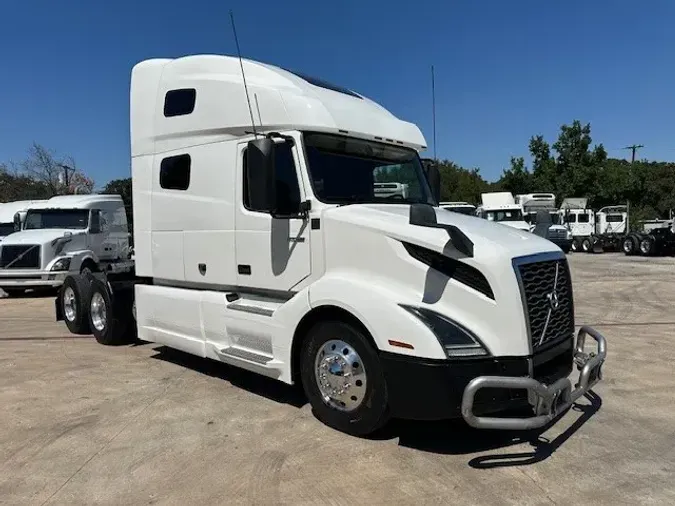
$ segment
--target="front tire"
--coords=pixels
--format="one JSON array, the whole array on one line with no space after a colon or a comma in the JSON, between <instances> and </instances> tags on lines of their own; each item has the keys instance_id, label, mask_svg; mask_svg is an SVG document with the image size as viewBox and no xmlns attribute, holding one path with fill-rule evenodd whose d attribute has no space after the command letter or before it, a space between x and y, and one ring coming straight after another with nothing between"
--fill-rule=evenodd
<instances>
[{"instance_id":1,"label":"front tire","mask_svg":"<svg viewBox=\"0 0 675 506\"><path fill-rule=\"evenodd\" d=\"M89 322L93 335L100 344L111 346L127 344L134 339L129 327L132 323L131 307L132 303L131 297L127 297L122 293L114 297L110 292L106 283L99 279L94 279L91 288L91 295L89 299Z\"/></svg>"},{"instance_id":2,"label":"front tire","mask_svg":"<svg viewBox=\"0 0 675 506\"><path fill-rule=\"evenodd\" d=\"M78 275L67 276L58 293L59 301L61 308L61 313L68 329L71 333L81 335L91 334L88 316L89 308L88 304L90 295L90 279L84 276Z\"/></svg>"},{"instance_id":3,"label":"front tire","mask_svg":"<svg viewBox=\"0 0 675 506\"><path fill-rule=\"evenodd\" d=\"M338 321L330 321L317 323L309 332L303 344L301 355L301 377L303 386L315 416L323 423L333 428L354 436L365 436L375 431L386 423L389 417L386 383L383 370L376 351L362 331L347 323Z\"/></svg>"}]
</instances>

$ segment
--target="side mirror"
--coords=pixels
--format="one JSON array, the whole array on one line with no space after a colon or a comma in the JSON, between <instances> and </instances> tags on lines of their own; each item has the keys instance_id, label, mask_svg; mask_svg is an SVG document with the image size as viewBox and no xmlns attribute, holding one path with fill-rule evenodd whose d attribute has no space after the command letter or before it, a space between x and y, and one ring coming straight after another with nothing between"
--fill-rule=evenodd
<instances>
[{"instance_id":1,"label":"side mirror","mask_svg":"<svg viewBox=\"0 0 675 506\"><path fill-rule=\"evenodd\" d=\"M247 188L249 205L254 209L263 209L268 210L272 215L276 210L276 198L275 149L275 143L271 138L254 139L248 143L246 161L245 173Z\"/></svg>"},{"instance_id":2,"label":"side mirror","mask_svg":"<svg viewBox=\"0 0 675 506\"><path fill-rule=\"evenodd\" d=\"M17 232L21 231L21 216L18 212L14 214L13 219L14 231Z\"/></svg>"},{"instance_id":3,"label":"side mirror","mask_svg":"<svg viewBox=\"0 0 675 506\"><path fill-rule=\"evenodd\" d=\"M440 172L436 163L432 161L426 161L425 166L425 170L427 179L434 199L436 203L440 202L441 184L441 179Z\"/></svg>"}]
</instances>

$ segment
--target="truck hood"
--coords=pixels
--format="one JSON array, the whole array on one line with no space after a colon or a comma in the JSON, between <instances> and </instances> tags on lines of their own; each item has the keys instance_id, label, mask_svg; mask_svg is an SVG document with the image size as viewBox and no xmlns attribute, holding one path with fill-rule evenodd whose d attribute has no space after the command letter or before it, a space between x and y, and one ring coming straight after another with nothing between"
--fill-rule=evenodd
<instances>
[{"instance_id":1,"label":"truck hood","mask_svg":"<svg viewBox=\"0 0 675 506\"><path fill-rule=\"evenodd\" d=\"M43 245L51 243L55 239L63 237L66 232L72 232L74 239L79 233L84 231L65 229L37 229L33 230L25 230L17 232L5 237L2 241L1 245L11 245L38 244Z\"/></svg>"},{"instance_id":2,"label":"truck hood","mask_svg":"<svg viewBox=\"0 0 675 506\"><path fill-rule=\"evenodd\" d=\"M324 214L326 219L339 221L381 233L395 239L420 245L442 253L449 240L448 234L445 230L413 225L409 224L410 205L394 204L354 204L327 209ZM457 226L474 244L474 259L478 260L498 257L502 258L506 257L511 258L545 252L557 251L557 247L547 240L539 237L525 230L521 230L475 217L464 215L439 208L435 208L438 223Z\"/></svg>"}]
</instances>

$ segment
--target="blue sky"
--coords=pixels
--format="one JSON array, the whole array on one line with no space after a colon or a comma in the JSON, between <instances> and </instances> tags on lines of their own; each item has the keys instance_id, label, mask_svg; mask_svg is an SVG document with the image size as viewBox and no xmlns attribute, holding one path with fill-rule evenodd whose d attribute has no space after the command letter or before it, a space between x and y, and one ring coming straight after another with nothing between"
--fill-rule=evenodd
<instances>
[{"instance_id":1,"label":"blue sky","mask_svg":"<svg viewBox=\"0 0 675 506\"><path fill-rule=\"evenodd\" d=\"M603 143L612 157L627 156L620 148L634 142L644 144L640 158L675 160L675 29L675 2L671 0L630 1L620 0L568 0L564 2L537 0L466 0L460 1L344 0L339 2L160 0L83 1L29 0L5 4L0 39L3 66L0 75L0 161L20 160L33 140L77 160L77 164L100 184L129 174L128 91L131 66L142 59L200 53L236 54L227 11L233 8L243 56L292 68L353 89L379 102L401 118L419 124L432 151L430 65L436 66L437 154L468 167L479 167L487 179L496 179L513 155L526 155L529 136L540 133L553 142L560 125L576 119L591 123L594 141Z\"/></svg>"}]
</instances>

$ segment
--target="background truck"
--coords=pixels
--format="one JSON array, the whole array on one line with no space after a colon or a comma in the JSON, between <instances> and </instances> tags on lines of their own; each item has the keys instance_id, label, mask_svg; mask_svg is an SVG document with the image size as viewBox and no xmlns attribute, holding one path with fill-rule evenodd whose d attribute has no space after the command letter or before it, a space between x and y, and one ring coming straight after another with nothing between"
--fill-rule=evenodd
<instances>
[{"instance_id":1,"label":"background truck","mask_svg":"<svg viewBox=\"0 0 675 506\"><path fill-rule=\"evenodd\" d=\"M374 185L374 195L380 198L385 198L400 199L404 200L408 198L408 184L396 182L376 182Z\"/></svg>"},{"instance_id":2,"label":"background truck","mask_svg":"<svg viewBox=\"0 0 675 506\"><path fill-rule=\"evenodd\" d=\"M465 215L476 216L476 207L472 204L465 202L440 202L439 205L440 208Z\"/></svg>"},{"instance_id":3,"label":"background truck","mask_svg":"<svg viewBox=\"0 0 675 506\"><path fill-rule=\"evenodd\" d=\"M640 232L631 232L623 238L622 245L622 249L626 255L656 256L671 255L675 255L675 231L671 220L670 224L664 223L646 223L647 226Z\"/></svg>"},{"instance_id":4,"label":"background truck","mask_svg":"<svg viewBox=\"0 0 675 506\"><path fill-rule=\"evenodd\" d=\"M129 237L123 200L117 195L75 195L53 197L45 201L33 203L26 210L22 230L7 236L0 244L0 288L10 295L18 294L28 289L57 288L69 272L95 271L114 263L129 258Z\"/></svg>"},{"instance_id":5,"label":"background truck","mask_svg":"<svg viewBox=\"0 0 675 506\"><path fill-rule=\"evenodd\" d=\"M509 192L490 192L481 194L481 204L476 211L477 216L492 222L498 223L521 230L530 231L530 226L524 220L521 206L515 202L513 195Z\"/></svg>"},{"instance_id":6,"label":"background truck","mask_svg":"<svg viewBox=\"0 0 675 506\"><path fill-rule=\"evenodd\" d=\"M427 146L420 130L356 92L270 65L224 56L190 56L176 59L153 59L136 64L131 75L131 152L135 257L128 270L68 275L56 300L56 314L74 333L92 333L100 343L114 345L138 338L256 372L289 384L301 384L316 416L330 427L356 435L370 434L392 417L435 419L462 417L475 428L525 429L546 426L600 380L607 349L603 336L586 326L575 335L571 272L561 250L537 235L515 233L507 227L437 208L441 184L437 166L423 167L418 153ZM407 181L409 197L393 199L376 194L373 182L384 173ZM530 414L519 419L500 415L504 410L530 406ZM591 355L583 350L588 336L597 342ZM580 372L573 386L568 377L576 363ZM246 91L256 107L246 106Z\"/></svg>"},{"instance_id":7,"label":"background truck","mask_svg":"<svg viewBox=\"0 0 675 506\"><path fill-rule=\"evenodd\" d=\"M550 193L516 194L515 201L522 206L524 219L530 226L533 233L537 224L537 219L538 211L544 211L548 213L550 225L546 230L543 236L561 248L563 252L567 253L570 251L572 243L572 234L566 227L561 224L561 217L556 206L556 199L554 194Z\"/></svg>"},{"instance_id":8,"label":"background truck","mask_svg":"<svg viewBox=\"0 0 675 506\"><path fill-rule=\"evenodd\" d=\"M7 236L22 229L25 219L26 211L30 206L45 201L41 200L25 200L21 201L17 201L4 203L0 203L0 242Z\"/></svg>"},{"instance_id":9,"label":"background truck","mask_svg":"<svg viewBox=\"0 0 675 506\"><path fill-rule=\"evenodd\" d=\"M559 212L565 225L572 234L572 250L588 252L620 251L625 237L629 228L629 217L627 205L606 206L596 212L589 208L587 198L568 198L563 200Z\"/></svg>"}]
</instances>

